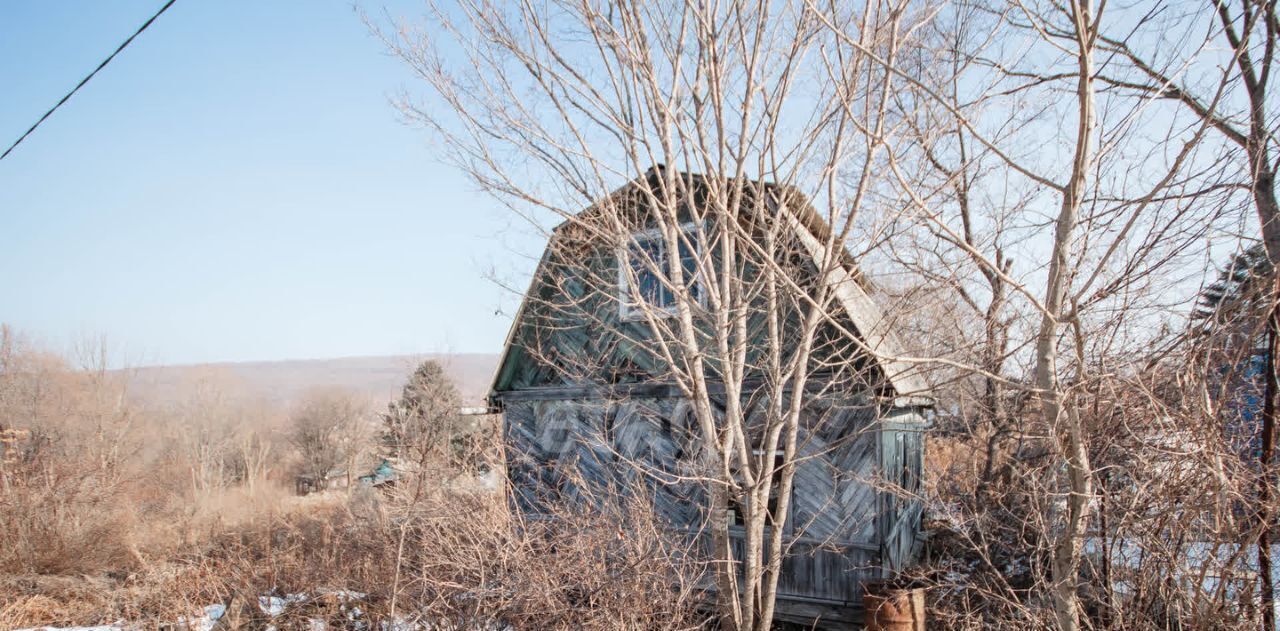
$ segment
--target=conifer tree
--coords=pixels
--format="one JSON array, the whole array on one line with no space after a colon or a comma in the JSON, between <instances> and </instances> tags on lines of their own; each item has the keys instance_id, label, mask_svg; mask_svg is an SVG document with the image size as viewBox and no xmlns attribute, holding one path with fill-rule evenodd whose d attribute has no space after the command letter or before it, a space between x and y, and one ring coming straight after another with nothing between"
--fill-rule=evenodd
<instances>
[{"instance_id":1,"label":"conifer tree","mask_svg":"<svg viewBox=\"0 0 1280 631\"><path fill-rule=\"evenodd\" d=\"M428 468L433 464L450 462L453 450L452 443L459 439L463 429L459 412L461 396L441 365L432 359L420 364L403 388L401 396L388 405L388 410L383 416L382 442L386 456L416 465L420 469Z\"/></svg>"}]
</instances>

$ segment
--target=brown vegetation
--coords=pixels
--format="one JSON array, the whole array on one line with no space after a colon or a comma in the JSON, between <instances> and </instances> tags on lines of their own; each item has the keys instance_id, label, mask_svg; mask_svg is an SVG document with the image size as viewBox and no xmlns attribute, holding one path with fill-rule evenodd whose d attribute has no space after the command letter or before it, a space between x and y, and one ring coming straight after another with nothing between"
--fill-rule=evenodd
<instances>
[{"instance_id":1,"label":"brown vegetation","mask_svg":"<svg viewBox=\"0 0 1280 631\"><path fill-rule=\"evenodd\" d=\"M686 628L696 623L694 567L680 549L661 538L642 504L595 503L547 522L522 523L508 511L502 493L430 483L293 497L291 475L310 468L290 442L290 427L337 410L354 413L348 399L329 391L290 411L229 405L210 379L194 385L186 405L153 407L129 397L122 373L106 370L104 361L86 370L30 346L6 328L0 338L0 428L21 428L31 433L7 452L0 477L0 628L126 622L144 629L196 615L208 604L228 605L224 625L233 628L304 628L317 618L336 628L381 621L449 623L459 628ZM274 619L259 606L259 597L283 597L305 593ZM363 434L367 454L377 453L372 430Z\"/></svg>"},{"instance_id":2,"label":"brown vegetation","mask_svg":"<svg viewBox=\"0 0 1280 631\"><path fill-rule=\"evenodd\" d=\"M435 18L387 30L390 45L423 79L425 99L403 101L405 114L429 127L460 169L517 215L544 229L595 230L601 242L640 245L607 193L653 163L728 184L708 193L709 221L672 199L678 175L651 189L664 256L646 274L665 276L673 311L640 319L651 354L666 359L681 395L698 403L708 381L725 381L728 402L750 352L796 360L788 380L817 364L804 346L745 345L733 335L751 314L778 310L735 301L739 296L803 297L803 314L819 313L830 278L806 287L752 290L749 275L695 255L693 279L712 279L705 292L689 292L679 251L711 243L761 253L777 267L776 241L733 233L761 209L739 190L757 179L806 194L834 234L830 245L848 249L896 320L875 328L907 332L902 352L857 349L928 372L938 409L931 508L948 528L932 545L937 620L952 628L1275 628L1268 542L1276 516L1274 438L1279 399L1280 314L1273 270L1260 275L1262 312L1235 353L1208 353L1225 326L1205 331L1192 317L1200 283L1215 275L1211 261L1260 242L1271 270L1280 267L1280 218L1275 193L1276 97L1268 93L1280 32L1275 3L1253 0L1189 3L1030 2L1013 0L719 3L644 3L625 0L507 6L486 0L434 4ZM744 496L760 505L771 489L769 462L748 463L750 447L730 410L723 421L702 413L703 481L726 490L709 501L713 512ZM749 545L741 561L741 599L719 603L729 627L766 628L774 596L764 545ZM578 210L615 220L594 228ZM1261 443L1257 451L1240 449L1240 435ZM786 216L781 204L762 214L768 221ZM1252 404L1239 401L1245 385L1256 386ZM1253 376L1243 367L1268 356ZM738 576L725 562L724 584ZM788 448L780 488L787 489Z\"/></svg>"}]
</instances>

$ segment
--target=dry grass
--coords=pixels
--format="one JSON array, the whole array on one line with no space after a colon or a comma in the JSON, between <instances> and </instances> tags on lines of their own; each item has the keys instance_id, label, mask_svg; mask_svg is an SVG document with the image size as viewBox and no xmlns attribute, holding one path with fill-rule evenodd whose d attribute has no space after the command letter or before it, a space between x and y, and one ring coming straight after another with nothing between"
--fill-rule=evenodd
<instances>
[{"instance_id":1,"label":"dry grass","mask_svg":"<svg viewBox=\"0 0 1280 631\"><path fill-rule=\"evenodd\" d=\"M152 407L128 397L127 381L102 369L74 369L67 361L20 346L0 327L0 427L22 427L32 438L11 446L0 473L0 628L89 625L123 621L143 629L169 625L212 604L226 604L234 628L305 628L318 617L334 628L356 627L349 604L334 595L336 589L360 592L361 623L425 621L437 628L689 628L701 626L696 590L699 569L681 544L665 535L642 498L595 498L588 508L564 509L546 521L524 522L512 514L502 493L463 483L461 471L413 477L412 489L389 494L367 488L296 497L287 488L288 441L270 432L273 412L229 404L227 395L203 380L180 406ZM269 618L258 606L260 596L308 595L277 618Z\"/></svg>"},{"instance_id":2,"label":"dry grass","mask_svg":"<svg viewBox=\"0 0 1280 631\"><path fill-rule=\"evenodd\" d=\"M212 604L227 604L230 628L307 628L312 619L327 620L330 628L355 628L350 603L334 596L335 590L360 591L360 622L421 621L457 628L619 629L694 628L703 622L697 608L698 569L680 543L667 538L642 499L599 498L588 508L561 511L548 521L524 522L512 515L502 494L449 480L458 476L415 478L414 491L385 494L368 488L298 497L287 491L286 442L270 433L271 414L229 405L204 383L183 407L151 408L128 398L125 383L102 371L75 369L55 357L26 350L0 338L0 427L20 427L32 433L0 471L0 628L128 623L145 629L169 625ZM309 595L272 620L258 606L259 596ZM276 449L268 467L242 467L243 448L261 451L263 444ZM242 440L253 431L258 442Z\"/></svg>"},{"instance_id":3,"label":"dry grass","mask_svg":"<svg viewBox=\"0 0 1280 631\"><path fill-rule=\"evenodd\" d=\"M220 531L202 545L200 552L148 564L125 576L11 575L0 582L0 629L40 625L100 624L123 620L145 625L164 623L212 603L228 603L240 625L255 629L269 622L285 629L317 618L329 620L333 629L352 625L334 592L341 590L364 593L359 603L365 622L398 620L456 624L460 629L488 624L545 629L622 629L693 628L699 626L694 571L685 554L647 522L643 509L575 511L548 522L524 523L511 516L500 494L436 492L409 505L365 491L297 501ZM304 593L314 597L273 620L257 607L259 596Z\"/></svg>"}]
</instances>

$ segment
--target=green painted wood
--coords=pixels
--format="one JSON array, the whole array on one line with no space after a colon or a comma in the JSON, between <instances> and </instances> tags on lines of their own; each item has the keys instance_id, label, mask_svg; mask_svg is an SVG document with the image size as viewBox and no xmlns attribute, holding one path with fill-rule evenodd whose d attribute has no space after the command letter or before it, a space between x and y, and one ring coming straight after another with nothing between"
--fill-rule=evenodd
<instances>
[{"instance_id":1,"label":"green painted wood","mask_svg":"<svg viewBox=\"0 0 1280 631\"><path fill-rule=\"evenodd\" d=\"M886 416L880 434L880 462L883 477L891 486L881 494L881 508L877 528L882 546L882 553L886 577L909 566L916 558L923 508L919 494L923 484L923 435L919 428L924 421L918 408L895 408Z\"/></svg>"},{"instance_id":2,"label":"green painted wood","mask_svg":"<svg viewBox=\"0 0 1280 631\"><path fill-rule=\"evenodd\" d=\"M650 350L656 338L648 323L624 318L618 295L618 248L590 239L580 227L566 224L555 231L515 320L494 383L491 400L503 408L508 473L514 507L532 516L544 512L549 501L592 502L620 489L642 491L652 498L657 511L676 532L703 531L706 491L691 480L700 442L687 399L682 398L671 369ZM782 601L848 609L859 605L863 583L903 568L914 559L921 506L917 500L883 489L919 478L923 451L921 410L928 398L899 396L921 394L918 381L899 366L880 366L829 325L819 330L815 366L835 367L816 375L800 396L806 397L799 444L800 454L787 529L790 554L784 561ZM841 270L838 319L841 328L858 332L863 342L884 350L893 342L850 265ZM787 261L802 283L816 280L814 224L792 216L799 253ZM745 406L759 409L769 393L757 374L748 376ZM747 325L753 336L763 335L764 319L753 316ZM724 396L710 359L713 398ZM645 228L644 212L637 211L635 228ZM795 615L802 609L782 607L780 616ZM793 330L796 320L792 313L783 329ZM775 392L772 396L791 397L797 393ZM748 261L743 274L755 273ZM753 359L764 349L756 344Z\"/></svg>"},{"instance_id":3,"label":"green painted wood","mask_svg":"<svg viewBox=\"0 0 1280 631\"><path fill-rule=\"evenodd\" d=\"M677 397L631 398L617 401L592 399L508 401L504 413L508 460L507 469L517 508L530 513L544 512L550 501L590 501L605 489L642 489L653 497L655 509L674 528L698 531L704 520L705 489L682 478L696 474L698 435L687 400ZM880 574L882 542L876 535L879 494L874 478L879 469L875 409L854 405L831 406L829 401L806 415L793 494L789 542L792 554L784 566L783 592L787 595L841 602L856 602L863 582ZM860 429L845 432L817 431L831 424L862 424ZM594 488L581 488L580 481Z\"/></svg>"},{"instance_id":4,"label":"green painted wood","mask_svg":"<svg viewBox=\"0 0 1280 631\"><path fill-rule=\"evenodd\" d=\"M602 243L597 233L579 225L594 220L591 208L572 223L555 230L513 324L493 387L494 395L533 388L598 384L638 383L669 380L671 369L652 349L657 335L648 321L624 318L618 260L626 251L622 243ZM815 365L841 366L840 379L850 382L861 381L879 388L890 388L883 371L858 350L865 341L845 339L837 330L860 331L875 314L867 297L849 303L846 287L830 305L840 327L828 325L819 331ZM794 281L803 286L817 281L817 268L813 253L801 233L808 234L803 223L786 224L796 232L783 232L791 250L780 262ZM765 318L758 316L748 319L748 339L763 340L767 328ZM733 264L745 279L759 274L760 263L743 258ZM638 231L652 227L643 206L636 208L633 228ZM784 333L798 330L798 311L792 307L785 315ZM764 356L764 342L750 342L749 365ZM877 348L888 344L889 336L877 330ZM713 378L715 357L704 356ZM720 249L709 245L707 255L715 260ZM714 348L708 328L704 335L706 347ZM739 220L751 225L758 219L743 215ZM786 211L769 221L788 221ZM695 185L692 195L696 199L703 191ZM762 223L743 227L760 231Z\"/></svg>"}]
</instances>

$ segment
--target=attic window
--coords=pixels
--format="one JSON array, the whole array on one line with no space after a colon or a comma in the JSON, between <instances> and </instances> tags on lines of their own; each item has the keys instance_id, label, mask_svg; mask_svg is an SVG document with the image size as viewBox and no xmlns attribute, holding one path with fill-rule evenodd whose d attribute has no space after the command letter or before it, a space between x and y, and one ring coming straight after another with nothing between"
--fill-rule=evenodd
<instances>
[{"instance_id":1,"label":"attic window","mask_svg":"<svg viewBox=\"0 0 1280 631\"><path fill-rule=\"evenodd\" d=\"M619 294L621 306L621 316L625 319L638 319L644 317L646 309L651 309L661 316L675 313L677 296L673 290L674 284L668 277L669 265L666 242L658 228L634 233L625 243L625 259L628 267L619 266ZM695 224L689 223L680 227L685 237L678 239L679 257L684 283L688 286L690 295L694 301L702 301L701 285L697 278L697 260L701 248L696 246Z\"/></svg>"}]
</instances>

